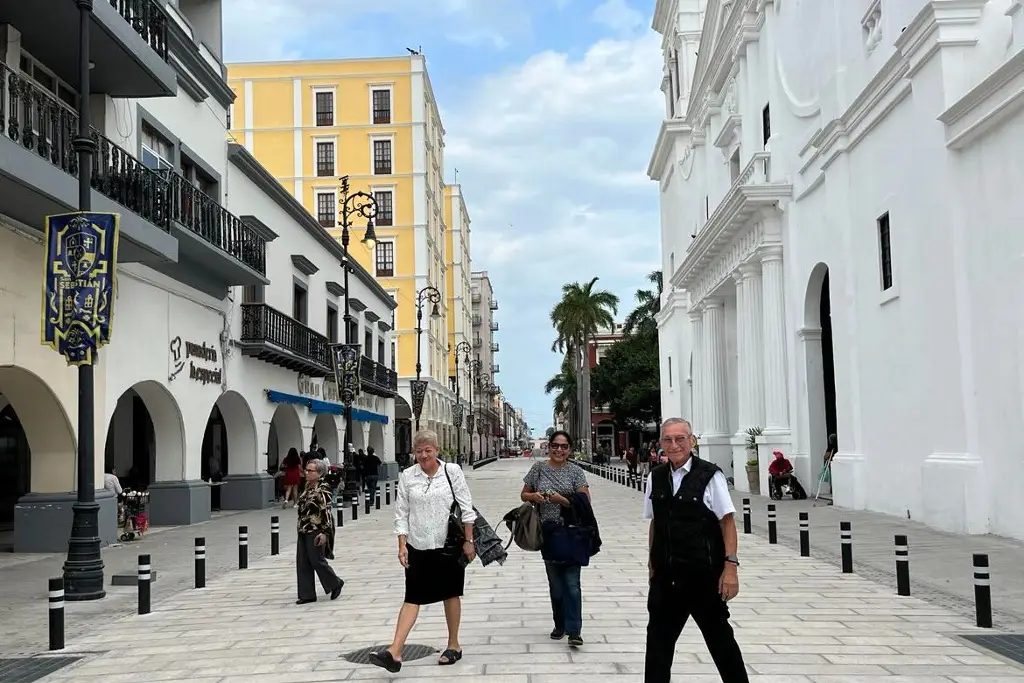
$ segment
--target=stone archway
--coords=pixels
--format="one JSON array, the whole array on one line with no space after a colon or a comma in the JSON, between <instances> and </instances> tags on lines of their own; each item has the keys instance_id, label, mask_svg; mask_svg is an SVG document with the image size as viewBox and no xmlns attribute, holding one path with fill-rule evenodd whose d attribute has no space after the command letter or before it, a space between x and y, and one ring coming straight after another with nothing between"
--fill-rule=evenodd
<instances>
[{"instance_id":1,"label":"stone archway","mask_svg":"<svg viewBox=\"0 0 1024 683\"><path fill-rule=\"evenodd\" d=\"M338 417L332 413L318 413L314 421L313 428L313 437L318 448L323 448L329 461L334 465L341 464L341 449L339 439Z\"/></svg>"},{"instance_id":2,"label":"stone archway","mask_svg":"<svg viewBox=\"0 0 1024 683\"><path fill-rule=\"evenodd\" d=\"M377 456L383 461L387 461L388 450L386 447L384 438L385 430L384 432L385 425L379 422L373 422L370 427L368 447L373 447Z\"/></svg>"},{"instance_id":3,"label":"stone archway","mask_svg":"<svg viewBox=\"0 0 1024 683\"><path fill-rule=\"evenodd\" d=\"M268 436L267 455L268 466L278 467L291 448L295 448L298 453L304 450L303 431L300 418L295 407L289 404L279 404L275 410L271 420Z\"/></svg>"},{"instance_id":4,"label":"stone archway","mask_svg":"<svg viewBox=\"0 0 1024 683\"><path fill-rule=\"evenodd\" d=\"M835 381L835 373L829 269L825 263L818 263L811 271L805 296L804 309L804 326L800 333L804 348L807 400L809 450L812 465L808 474L815 478L819 473L820 456L826 448L828 436L838 432ZM817 489L817 480L813 486Z\"/></svg>"},{"instance_id":5,"label":"stone archway","mask_svg":"<svg viewBox=\"0 0 1024 683\"><path fill-rule=\"evenodd\" d=\"M395 403L394 442L393 454L396 461L400 463L411 451L412 427L412 412L409 404L401 395L396 395L394 399Z\"/></svg>"},{"instance_id":6,"label":"stone archway","mask_svg":"<svg viewBox=\"0 0 1024 683\"><path fill-rule=\"evenodd\" d=\"M259 472L259 453L255 421L247 401L242 395L234 391L226 391L219 397L211 410L203 440L201 459L201 479L211 482L211 510L262 507L267 485L260 480L269 478L266 474Z\"/></svg>"},{"instance_id":7,"label":"stone archway","mask_svg":"<svg viewBox=\"0 0 1024 683\"><path fill-rule=\"evenodd\" d=\"M77 440L63 405L44 380L28 370L14 366L0 367L0 466L4 474L0 479L0 527L14 530L14 552L53 552L67 549L67 535L53 532L54 528L69 529L71 521L70 503L74 500Z\"/></svg>"}]
</instances>

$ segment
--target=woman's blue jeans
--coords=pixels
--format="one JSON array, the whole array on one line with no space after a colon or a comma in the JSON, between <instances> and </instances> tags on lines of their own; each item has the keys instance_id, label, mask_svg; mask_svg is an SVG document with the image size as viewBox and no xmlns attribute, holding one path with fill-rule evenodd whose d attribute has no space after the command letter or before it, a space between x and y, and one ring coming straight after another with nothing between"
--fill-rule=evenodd
<instances>
[{"instance_id":1,"label":"woman's blue jeans","mask_svg":"<svg viewBox=\"0 0 1024 683\"><path fill-rule=\"evenodd\" d=\"M580 582L580 567L545 562L549 587L553 618L555 629L561 631L570 636L581 636L582 624L582 598Z\"/></svg>"}]
</instances>

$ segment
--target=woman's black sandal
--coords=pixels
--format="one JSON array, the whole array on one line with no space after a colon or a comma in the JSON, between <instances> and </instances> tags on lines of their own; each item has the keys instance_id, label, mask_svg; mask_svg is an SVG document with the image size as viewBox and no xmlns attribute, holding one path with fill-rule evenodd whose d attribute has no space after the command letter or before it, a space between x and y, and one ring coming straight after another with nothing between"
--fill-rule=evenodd
<instances>
[{"instance_id":1,"label":"woman's black sandal","mask_svg":"<svg viewBox=\"0 0 1024 683\"><path fill-rule=\"evenodd\" d=\"M443 666L452 665L460 661L463 655L462 651L458 651L453 649L447 649L439 656L438 665ZM448 661L440 661L443 659Z\"/></svg>"},{"instance_id":2,"label":"woman's black sandal","mask_svg":"<svg viewBox=\"0 0 1024 683\"><path fill-rule=\"evenodd\" d=\"M402 667L402 661L396 661L391 653L387 650L383 650L379 652L370 653L369 657L370 663L385 669L391 673L396 673L400 671Z\"/></svg>"}]
</instances>

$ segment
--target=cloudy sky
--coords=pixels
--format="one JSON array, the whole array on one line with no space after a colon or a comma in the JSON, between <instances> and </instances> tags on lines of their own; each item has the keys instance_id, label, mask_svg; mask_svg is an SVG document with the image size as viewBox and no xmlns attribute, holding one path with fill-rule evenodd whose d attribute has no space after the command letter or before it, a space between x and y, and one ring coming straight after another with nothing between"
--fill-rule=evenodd
<instances>
[{"instance_id":1,"label":"cloudy sky","mask_svg":"<svg viewBox=\"0 0 1024 683\"><path fill-rule=\"evenodd\" d=\"M501 306L498 312L501 372L495 378L512 404L523 408L532 427L542 430L551 421L551 398L543 393L543 383L557 371L560 359L550 351L553 335L548 316L564 282L600 277L600 284L621 296L620 319L632 307L634 290L645 285L644 275L660 266L657 186L644 175L662 114L660 37L649 28L654 0L241 0L224 0L227 61L401 55L407 47L423 49L446 131L446 181L452 182L457 168L474 227L471 244L474 270L488 270Z\"/></svg>"}]
</instances>

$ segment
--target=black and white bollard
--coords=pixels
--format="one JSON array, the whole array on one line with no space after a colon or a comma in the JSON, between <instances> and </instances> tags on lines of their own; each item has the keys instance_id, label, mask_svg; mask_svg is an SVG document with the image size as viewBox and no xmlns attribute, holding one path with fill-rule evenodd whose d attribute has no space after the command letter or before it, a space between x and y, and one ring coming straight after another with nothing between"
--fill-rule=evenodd
<instances>
[{"instance_id":1,"label":"black and white bollard","mask_svg":"<svg viewBox=\"0 0 1024 683\"><path fill-rule=\"evenodd\" d=\"M742 498L743 522L743 534L752 534L751 523L751 504L749 498Z\"/></svg>"},{"instance_id":2,"label":"black and white bollard","mask_svg":"<svg viewBox=\"0 0 1024 683\"><path fill-rule=\"evenodd\" d=\"M992 613L989 556L985 554L973 554L973 561L974 583L976 606L976 625L981 628L993 628Z\"/></svg>"},{"instance_id":3,"label":"black and white bollard","mask_svg":"<svg viewBox=\"0 0 1024 683\"><path fill-rule=\"evenodd\" d=\"M391 493L390 482L385 482L384 486L385 490L385 505L390 506L391 502Z\"/></svg>"},{"instance_id":4,"label":"black and white bollard","mask_svg":"<svg viewBox=\"0 0 1024 683\"><path fill-rule=\"evenodd\" d=\"M799 512L799 532L800 554L801 557L810 557L809 519L809 515L808 512Z\"/></svg>"},{"instance_id":5,"label":"black and white bollard","mask_svg":"<svg viewBox=\"0 0 1024 683\"><path fill-rule=\"evenodd\" d=\"M138 614L143 615L151 613L151 560L149 554L138 556Z\"/></svg>"},{"instance_id":6,"label":"black and white bollard","mask_svg":"<svg viewBox=\"0 0 1024 683\"><path fill-rule=\"evenodd\" d=\"M376 511L381 509L381 496L379 488L374 490L375 506Z\"/></svg>"},{"instance_id":7,"label":"black and white bollard","mask_svg":"<svg viewBox=\"0 0 1024 683\"><path fill-rule=\"evenodd\" d=\"M198 589L206 587L206 546L204 537L196 537L194 544L194 587Z\"/></svg>"},{"instance_id":8,"label":"black and white bollard","mask_svg":"<svg viewBox=\"0 0 1024 683\"><path fill-rule=\"evenodd\" d=\"M357 521L358 517L359 510L359 506L358 497L351 503L352 521Z\"/></svg>"},{"instance_id":9,"label":"black and white bollard","mask_svg":"<svg viewBox=\"0 0 1024 683\"><path fill-rule=\"evenodd\" d=\"M48 585L49 639L49 651L62 650L65 646L65 602L64 581L62 577L49 579Z\"/></svg>"},{"instance_id":10,"label":"black and white bollard","mask_svg":"<svg viewBox=\"0 0 1024 683\"><path fill-rule=\"evenodd\" d=\"M852 527L851 522L842 521L840 524L841 548L841 555L842 573L847 574L853 573Z\"/></svg>"},{"instance_id":11,"label":"black and white bollard","mask_svg":"<svg viewBox=\"0 0 1024 683\"><path fill-rule=\"evenodd\" d=\"M897 590L897 594L901 596L910 596L909 551L908 539L906 535L895 535L894 541L895 547L895 557Z\"/></svg>"},{"instance_id":12,"label":"black and white bollard","mask_svg":"<svg viewBox=\"0 0 1024 683\"><path fill-rule=\"evenodd\" d=\"M777 529L776 508L774 504L767 504L768 544L777 544Z\"/></svg>"},{"instance_id":13,"label":"black and white bollard","mask_svg":"<svg viewBox=\"0 0 1024 683\"><path fill-rule=\"evenodd\" d=\"M364 510L365 515L369 516L371 509L371 495L368 491L365 495L365 499Z\"/></svg>"},{"instance_id":14,"label":"black and white bollard","mask_svg":"<svg viewBox=\"0 0 1024 683\"><path fill-rule=\"evenodd\" d=\"M336 509L336 524L337 528L342 528L344 525L344 509L342 505L338 505Z\"/></svg>"},{"instance_id":15,"label":"black and white bollard","mask_svg":"<svg viewBox=\"0 0 1024 683\"><path fill-rule=\"evenodd\" d=\"M271 516L271 555L278 555L280 551L279 539L280 529L279 516Z\"/></svg>"},{"instance_id":16,"label":"black and white bollard","mask_svg":"<svg viewBox=\"0 0 1024 683\"><path fill-rule=\"evenodd\" d=\"M239 526L238 531L238 569L248 569L248 530L247 526Z\"/></svg>"}]
</instances>

